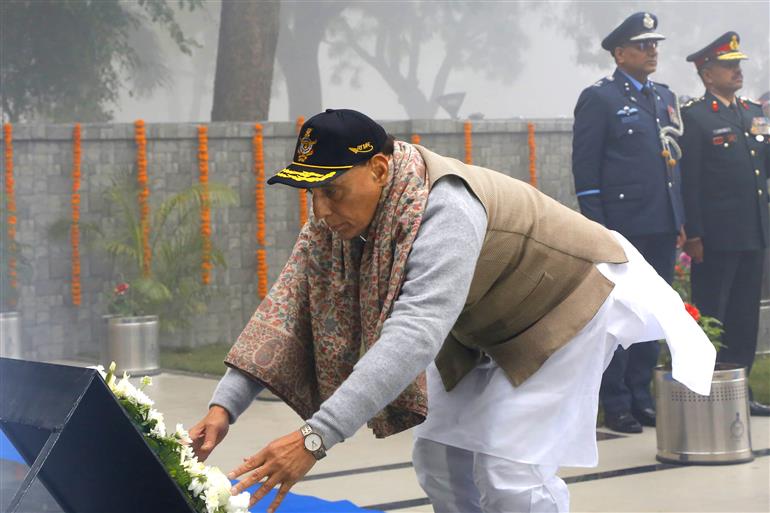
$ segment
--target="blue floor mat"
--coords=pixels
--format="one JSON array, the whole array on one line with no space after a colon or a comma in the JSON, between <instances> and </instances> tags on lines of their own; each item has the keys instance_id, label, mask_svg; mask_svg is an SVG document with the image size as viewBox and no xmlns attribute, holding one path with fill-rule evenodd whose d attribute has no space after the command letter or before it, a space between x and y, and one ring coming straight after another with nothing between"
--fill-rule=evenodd
<instances>
[{"instance_id":1,"label":"blue floor mat","mask_svg":"<svg viewBox=\"0 0 770 513\"><path fill-rule=\"evenodd\" d=\"M289 493L278 509L278 513L305 513L309 512L318 513L378 513L373 510L362 509L349 501L327 501L315 497ZM0 429L0 459L20 463L26 466L24 460ZM277 491L273 490L262 500L249 510L254 513L265 513L272 502ZM255 485L248 489L248 493L253 493L258 485Z\"/></svg>"},{"instance_id":2,"label":"blue floor mat","mask_svg":"<svg viewBox=\"0 0 770 513\"><path fill-rule=\"evenodd\" d=\"M346 500L333 502L320 499L315 497L296 494L290 492L278 508L277 513L305 513L309 512L318 513L378 513L374 510L364 509L357 506L351 502ZM254 513L265 513L273 500L278 491L274 490L248 511ZM257 487L257 484L246 490L250 493L253 493Z\"/></svg>"},{"instance_id":3,"label":"blue floor mat","mask_svg":"<svg viewBox=\"0 0 770 513\"><path fill-rule=\"evenodd\" d=\"M23 459L14 446L10 442L2 431L0 429L0 459L12 461L24 464L25 463Z\"/></svg>"}]
</instances>

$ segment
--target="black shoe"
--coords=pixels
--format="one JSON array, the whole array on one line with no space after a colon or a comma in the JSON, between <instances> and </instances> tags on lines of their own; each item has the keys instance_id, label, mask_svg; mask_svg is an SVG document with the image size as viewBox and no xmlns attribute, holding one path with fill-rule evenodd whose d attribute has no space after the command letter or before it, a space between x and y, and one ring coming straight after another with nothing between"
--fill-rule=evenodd
<instances>
[{"instance_id":1,"label":"black shoe","mask_svg":"<svg viewBox=\"0 0 770 513\"><path fill-rule=\"evenodd\" d=\"M625 412L616 414L606 413L605 411L605 426L614 431L624 433L642 433L642 426L634 417L630 412Z\"/></svg>"},{"instance_id":2,"label":"black shoe","mask_svg":"<svg viewBox=\"0 0 770 513\"><path fill-rule=\"evenodd\" d=\"M634 417L641 425L651 427L656 427L656 411L652 408L644 408L642 409L635 409L631 411Z\"/></svg>"},{"instance_id":3,"label":"black shoe","mask_svg":"<svg viewBox=\"0 0 770 513\"><path fill-rule=\"evenodd\" d=\"M749 411L752 416L770 416L770 406L760 403L754 400L749 400Z\"/></svg>"}]
</instances>

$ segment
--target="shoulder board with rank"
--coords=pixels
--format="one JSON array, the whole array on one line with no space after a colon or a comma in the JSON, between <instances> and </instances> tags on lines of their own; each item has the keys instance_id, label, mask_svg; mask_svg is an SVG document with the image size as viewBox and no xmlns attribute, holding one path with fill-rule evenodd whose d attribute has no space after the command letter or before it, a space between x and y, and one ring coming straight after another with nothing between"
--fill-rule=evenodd
<instances>
[{"instance_id":1,"label":"shoulder board with rank","mask_svg":"<svg viewBox=\"0 0 770 513\"><path fill-rule=\"evenodd\" d=\"M692 106L704 100L705 96L701 96L701 97L691 99L683 105L682 104L681 108L687 108Z\"/></svg>"},{"instance_id":2,"label":"shoulder board with rank","mask_svg":"<svg viewBox=\"0 0 770 513\"><path fill-rule=\"evenodd\" d=\"M608 75L608 76L602 78L593 84L593 87L600 87L605 85L610 82L614 81L614 77L612 75Z\"/></svg>"},{"instance_id":3,"label":"shoulder board with rank","mask_svg":"<svg viewBox=\"0 0 770 513\"><path fill-rule=\"evenodd\" d=\"M762 105L760 102L752 98L746 97L741 96L739 99L744 102L750 103L757 106L761 107Z\"/></svg>"}]
</instances>

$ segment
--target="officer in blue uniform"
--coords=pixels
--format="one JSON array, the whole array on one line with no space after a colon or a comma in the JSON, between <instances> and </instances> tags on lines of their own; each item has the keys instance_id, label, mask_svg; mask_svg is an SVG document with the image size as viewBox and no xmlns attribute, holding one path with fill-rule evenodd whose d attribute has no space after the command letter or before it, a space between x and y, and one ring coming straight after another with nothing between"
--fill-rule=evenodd
<instances>
[{"instance_id":1,"label":"officer in blue uniform","mask_svg":"<svg viewBox=\"0 0 770 513\"><path fill-rule=\"evenodd\" d=\"M628 17L602 41L602 47L612 55L617 65L614 73L582 91L574 111L572 170L581 212L589 218L624 235L642 254L665 280L672 282L678 237L682 242L684 219L676 137L682 133L676 98L666 85L650 81L647 77L656 70L659 41L665 38L656 32L657 18L652 13L640 12ZM600 395L605 414L605 424L612 430L627 433L642 432L642 425L655 426L654 401L650 392L650 379L660 351L657 341L633 345L629 350L618 349L603 378Z\"/></svg>"},{"instance_id":2,"label":"officer in blue uniform","mask_svg":"<svg viewBox=\"0 0 770 513\"><path fill-rule=\"evenodd\" d=\"M756 350L764 250L770 246L770 222L767 181L770 177L770 125L759 103L735 95L744 82L739 61L748 58L739 48L740 38L736 32L727 32L699 51L687 56L687 61L694 63L706 89L705 95L686 104L681 110L685 129L681 142L683 154L682 167L687 239L684 249L693 259L691 277L693 301L703 314L715 317L724 323L723 347L718 354L718 361L738 364L750 371ZM751 415L770 415L770 408L749 398Z\"/></svg>"}]
</instances>

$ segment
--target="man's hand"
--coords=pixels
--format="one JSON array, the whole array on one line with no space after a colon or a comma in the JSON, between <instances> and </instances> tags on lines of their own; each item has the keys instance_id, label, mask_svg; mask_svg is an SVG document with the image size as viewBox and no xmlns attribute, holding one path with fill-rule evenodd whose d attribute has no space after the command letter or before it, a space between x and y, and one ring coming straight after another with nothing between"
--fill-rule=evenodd
<instances>
[{"instance_id":1,"label":"man's hand","mask_svg":"<svg viewBox=\"0 0 770 513\"><path fill-rule=\"evenodd\" d=\"M265 480L261 487L257 489L251 497L249 509L260 500L276 486L280 486L278 493L268 509L268 513L274 513L289 491L297 482L303 478L316 462L315 458L304 446L304 439L299 431L295 431L272 442L253 456L244 460L243 464L232 471L226 476L231 480L252 470L254 471L233 487L231 494L236 495L256 483Z\"/></svg>"},{"instance_id":2,"label":"man's hand","mask_svg":"<svg viewBox=\"0 0 770 513\"><path fill-rule=\"evenodd\" d=\"M680 231L676 241L676 248L679 249L683 248L685 243L687 239L686 233L683 225L680 229Z\"/></svg>"},{"instance_id":3,"label":"man's hand","mask_svg":"<svg viewBox=\"0 0 770 513\"><path fill-rule=\"evenodd\" d=\"M220 443L227 433L229 429L229 414L226 409L217 405L212 405L205 417L189 430L189 434L192 441L192 447L195 454L201 462L205 461L213 449Z\"/></svg>"},{"instance_id":4,"label":"man's hand","mask_svg":"<svg viewBox=\"0 0 770 513\"><path fill-rule=\"evenodd\" d=\"M703 262L703 244L701 238L694 238L687 240L684 244L684 251L691 257L694 262L699 264Z\"/></svg>"}]
</instances>

